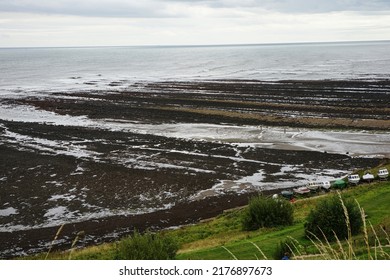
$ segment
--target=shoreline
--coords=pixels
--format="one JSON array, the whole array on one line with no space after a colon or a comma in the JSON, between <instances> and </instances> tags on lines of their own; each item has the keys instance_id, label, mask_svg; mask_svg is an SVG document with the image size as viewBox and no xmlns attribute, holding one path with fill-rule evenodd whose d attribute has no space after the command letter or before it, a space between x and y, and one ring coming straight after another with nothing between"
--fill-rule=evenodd
<instances>
[{"instance_id":1,"label":"shoreline","mask_svg":"<svg viewBox=\"0 0 390 280\"><path fill-rule=\"evenodd\" d=\"M76 92L53 92L45 96L1 99L0 109L8 108L8 114L0 120L0 147L3 158L0 168L5 174L0 179L2 185L1 196L5 198L0 209L11 209L10 215L0 216L1 225L19 225L38 227L50 221L57 226L10 232L0 231L0 257L11 257L17 251L6 251L15 248L19 253L45 250L51 243L60 224L65 222L64 232L56 247L67 248L79 231L85 232L85 244L95 244L120 237L133 229L163 228L191 223L217 215L225 209L245 205L249 196L270 185L269 193L278 192L283 184L297 184L315 178L344 176L355 169L364 169L377 165L388 153L377 152L383 142L383 152L390 141L386 132L390 127L389 110L387 106L390 102L390 81L373 82L351 81L295 81L267 83L263 82L239 82L223 83L209 82L165 82L138 84L124 90ZM138 210L164 207L168 209L138 215L114 215ZM217 194L193 201L188 199L214 188ZM350 156L371 145L377 150L355 158ZM91 213L112 213L106 217L88 219ZM360 131L369 128L370 133L353 132L346 136L345 130ZM330 133L330 129L341 129L339 138ZM227 181L225 190L218 186ZM81 222L71 223L81 218L88 220ZM380 158L369 156L381 154Z\"/></svg>"}]
</instances>

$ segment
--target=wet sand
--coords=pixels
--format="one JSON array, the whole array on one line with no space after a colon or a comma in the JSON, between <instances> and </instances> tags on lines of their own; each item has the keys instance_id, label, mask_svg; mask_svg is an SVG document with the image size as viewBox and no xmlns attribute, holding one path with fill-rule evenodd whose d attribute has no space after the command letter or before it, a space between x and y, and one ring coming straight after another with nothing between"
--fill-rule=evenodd
<instances>
[{"instance_id":1,"label":"wet sand","mask_svg":"<svg viewBox=\"0 0 390 280\"><path fill-rule=\"evenodd\" d=\"M98 90L85 92L52 92L1 100L0 138L2 159L0 163L0 257L7 258L22 254L46 251L61 224L66 224L54 249L68 248L78 232L83 231L85 236L79 245L95 244L116 239L133 230L159 229L193 223L216 215L227 209L246 204L250 196L259 192L271 193L302 184L312 179L326 179L339 178L358 168L368 168L379 164L383 158L389 156L390 100L390 81L296 81L274 82L244 81L205 81L201 82L178 82L138 83L126 89Z\"/></svg>"}]
</instances>

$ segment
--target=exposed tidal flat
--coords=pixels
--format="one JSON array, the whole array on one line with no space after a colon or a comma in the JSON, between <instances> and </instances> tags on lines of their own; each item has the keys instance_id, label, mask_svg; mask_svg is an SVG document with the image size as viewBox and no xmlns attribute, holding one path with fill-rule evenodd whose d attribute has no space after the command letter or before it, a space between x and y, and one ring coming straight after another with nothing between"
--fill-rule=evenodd
<instances>
[{"instance_id":1,"label":"exposed tidal flat","mask_svg":"<svg viewBox=\"0 0 390 280\"><path fill-rule=\"evenodd\" d=\"M116 83L106 90L48 91L1 98L0 107L0 146L2 158L0 162L0 256L4 258L47 250L60 225L66 224L55 246L68 248L77 233L84 231L84 245L93 244L115 239L134 230L159 229L188 224L218 215L224 210L247 204L249 196L259 192L276 192L280 189L303 185L310 180L333 180L343 177L357 169L369 169L390 156L390 81L337 80L264 82L252 80L214 80L210 81L156 82L140 82L124 87Z\"/></svg>"}]
</instances>

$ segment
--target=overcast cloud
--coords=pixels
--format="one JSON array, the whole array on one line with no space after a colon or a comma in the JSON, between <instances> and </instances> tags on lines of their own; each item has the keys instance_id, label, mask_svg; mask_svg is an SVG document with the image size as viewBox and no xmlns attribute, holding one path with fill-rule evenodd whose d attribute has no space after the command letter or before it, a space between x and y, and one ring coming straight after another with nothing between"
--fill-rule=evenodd
<instances>
[{"instance_id":1,"label":"overcast cloud","mask_svg":"<svg viewBox=\"0 0 390 280\"><path fill-rule=\"evenodd\" d=\"M15 46L109 45L188 44L226 44L316 41L385 40L390 39L390 0L343 0L337 1L325 0L166 0L0 0L0 47Z\"/></svg>"},{"instance_id":2,"label":"overcast cloud","mask_svg":"<svg viewBox=\"0 0 390 280\"><path fill-rule=\"evenodd\" d=\"M37 13L105 17L138 17L148 18L171 17L184 17L187 13L180 13L184 9L176 9L178 6L189 9L199 7L212 8L210 9L233 8L238 9L259 8L271 11L287 13L321 13L341 11L377 11L390 10L390 0L343 0L339 1L325 0L138 0L43 0L0 0L0 11L9 12Z\"/></svg>"}]
</instances>

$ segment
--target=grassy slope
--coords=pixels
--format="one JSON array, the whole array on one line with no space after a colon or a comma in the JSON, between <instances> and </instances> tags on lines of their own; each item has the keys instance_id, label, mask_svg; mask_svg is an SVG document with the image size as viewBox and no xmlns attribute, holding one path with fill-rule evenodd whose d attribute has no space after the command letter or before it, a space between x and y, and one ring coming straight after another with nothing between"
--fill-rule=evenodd
<instances>
[{"instance_id":1,"label":"grassy slope","mask_svg":"<svg viewBox=\"0 0 390 280\"><path fill-rule=\"evenodd\" d=\"M242 209L233 210L208 221L174 230L168 230L164 233L174 237L181 243L181 247L176 259L233 259L232 255L224 248L226 248L239 259L263 259L263 252L268 259L272 259L276 246L289 237L296 239L308 252L313 251L314 247L310 241L304 238L304 226L305 218L309 212L323 196L319 196L306 199L298 200L294 205L295 209L294 213L295 221L292 226L259 230L251 232L241 231L241 215ZM383 225L390 229L390 182L377 182L347 189L343 191L344 195L355 198L364 209L368 216L368 221L375 227ZM112 259L114 255L115 242L73 251L70 255L72 259ZM50 254L49 259L69 259L70 251L66 252L55 252ZM354 237L363 248L363 235ZM45 254L27 258L40 259L45 258ZM356 251L364 258L364 249ZM262 252L257 249L254 244L258 246Z\"/></svg>"},{"instance_id":2,"label":"grassy slope","mask_svg":"<svg viewBox=\"0 0 390 280\"><path fill-rule=\"evenodd\" d=\"M250 259L263 258L262 255L251 242L255 243L263 252L267 258L271 259L276 247L280 242L290 237L297 239L302 246L307 247L308 251L313 247L311 242L304 238L304 226L305 218L309 212L322 197L320 196L314 198L297 201L295 204L295 221L294 225L286 227L270 229L261 229L257 231L249 233L240 231L239 219L239 215L226 214L219 217L211 223L186 228L171 233L180 236L194 235L194 232L200 232L205 231L209 227L222 228L219 232L201 240L196 240L192 242L183 244L182 248L178 255L178 259L232 259L231 255L221 246L225 246L230 251L239 259ZM390 226L390 182L382 182L359 186L344 191L343 194L349 197L355 198L368 215L368 221L374 226L385 225L388 229ZM236 225L230 230L224 229L223 224ZM353 239L362 240L363 236L358 236Z\"/></svg>"}]
</instances>

